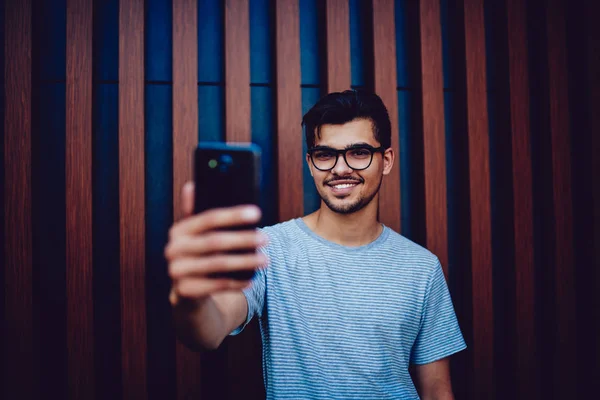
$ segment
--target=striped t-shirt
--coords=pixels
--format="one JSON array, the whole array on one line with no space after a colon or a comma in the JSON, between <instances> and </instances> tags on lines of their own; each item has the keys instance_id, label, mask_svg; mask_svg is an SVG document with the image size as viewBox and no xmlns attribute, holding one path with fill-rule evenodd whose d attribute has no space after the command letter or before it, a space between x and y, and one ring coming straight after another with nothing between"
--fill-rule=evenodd
<instances>
[{"instance_id":1,"label":"striped t-shirt","mask_svg":"<svg viewBox=\"0 0 600 400\"><path fill-rule=\"evenodd\" d=\"M263 250L270 257L270 265L257 273L250 288L244 291L248 304L247 322L231 334L238 334L254 316L258 317L263 341L263 370L267 399L419 399L409 373L409 364L426 364L448 356L466 348L456 317L440 264L436 256L387 227L375 241L360 247L347 247L330 242L317 235L299 218L263 229L271 241Z\"/></svg>"}]
</instances>

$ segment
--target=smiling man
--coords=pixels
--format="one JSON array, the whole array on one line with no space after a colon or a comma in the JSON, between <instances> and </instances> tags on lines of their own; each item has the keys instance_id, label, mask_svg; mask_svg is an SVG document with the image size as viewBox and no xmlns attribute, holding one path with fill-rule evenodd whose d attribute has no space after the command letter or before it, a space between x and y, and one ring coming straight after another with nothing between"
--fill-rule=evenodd
<instances>
[{"instance_id":1,"label":"smiling man","mask_svg":"<svg viewBox=\"0 0 600 400\"><path fill-rule=\"evenodd\" d=\"M238 334L253 317L259 318L263 344L263 361L266 391L268 399L418 399L452 399L448 357L466 347L457 322L441 266L436 256L378 222L379 190L383 180L393 167L395 155L391 147L391 127L387 110L379 97L372 93L345 91L324 96L303 118L308 148L306 159L322 202L319 209L312 214L254 232L223 232L216 229L258 221L259 209L248 207L213 210L186 218L174 225L166 250L173 287L171 298L180 337L192 347L217 348L227 335ZM251 283L210 278L209 273L260 268ZM184 189L185 211L191 213L193 190L189 185ZM222 252L251 247L261 249L256 255L239 255ZM414 382L409 372L412 365Z\"/></svg>"}]
</instances>

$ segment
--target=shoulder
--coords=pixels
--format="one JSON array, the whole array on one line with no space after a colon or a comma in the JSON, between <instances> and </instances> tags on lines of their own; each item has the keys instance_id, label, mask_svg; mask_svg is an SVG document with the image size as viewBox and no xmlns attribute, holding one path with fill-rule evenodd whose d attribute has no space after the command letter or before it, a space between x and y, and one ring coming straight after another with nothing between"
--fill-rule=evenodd
<instances>
[{"instance_id":1,"label":"shoulder","mask_svg":"<svg viewBox=\"0 0 600 400\"><path fill-rule=\"evenodd\" d=\"M389 233L385 244L383 250L398 261L398 263L410 267L414 273L421 275L430 276L442 268L437 256L429 250L421 245L396 232L390 228L386 227Z\"/></svg>"}]
</instances>

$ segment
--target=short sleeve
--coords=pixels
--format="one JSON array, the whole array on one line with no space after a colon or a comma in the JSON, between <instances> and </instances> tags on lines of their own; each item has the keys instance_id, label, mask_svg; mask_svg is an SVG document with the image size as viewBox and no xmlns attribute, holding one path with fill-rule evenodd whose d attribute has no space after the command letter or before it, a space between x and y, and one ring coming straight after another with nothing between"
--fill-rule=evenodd
<instances>
[{"instance_id":1,"label":"short sleeve","mask_svg":"<svg viewBox=\"0 0 600 400\"><path fill-rule=\"evenodd\" d=\"M245 322L233 331L229 334L234 336L242 332L245 327L252 319L255 316L261 317L264 307L264 303L266 287L266 270L263 268L259 268L256 272L254 277L251 282L251 285L243 291L248 305L248 311ZM261 248L260 251L268 256L267 248Z\"/></svg>"},{"instance_id":2,"label":"short sleeve","mask_svg":"<svg viewBox=\"0 0 600 400\"><path fill-rule=\"evenodd\" d=\"M449 356L462 350L466 347L454 310L450 295L439 260L428 285L426 291L422 313L421 325L411 352L411 364L427 364Z\"/></svg>"}]
</instances>

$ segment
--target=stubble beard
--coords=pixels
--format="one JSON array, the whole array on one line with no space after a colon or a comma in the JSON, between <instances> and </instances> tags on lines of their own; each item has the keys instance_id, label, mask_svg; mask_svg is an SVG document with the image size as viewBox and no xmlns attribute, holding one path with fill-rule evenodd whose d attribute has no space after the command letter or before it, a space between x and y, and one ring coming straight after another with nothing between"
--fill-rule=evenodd
<instances>
[{"instance_id":1,"label":"stubble beard","mask_svg":"<svg viewBox=\"0 0 600 400\"><path fill-rule=\"evenodd\" d=\"M319 194L322 200L327 206L330 210L336 213L346 215L351 214L357 212L362 209L370 203L378 193L381 186L382 180L381 179L376 190L373 191L368 197L362 196L352 203L343 205L337 205L332 202L330 198L320 193Z\"/></svg>"}]
</instances>

